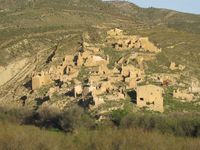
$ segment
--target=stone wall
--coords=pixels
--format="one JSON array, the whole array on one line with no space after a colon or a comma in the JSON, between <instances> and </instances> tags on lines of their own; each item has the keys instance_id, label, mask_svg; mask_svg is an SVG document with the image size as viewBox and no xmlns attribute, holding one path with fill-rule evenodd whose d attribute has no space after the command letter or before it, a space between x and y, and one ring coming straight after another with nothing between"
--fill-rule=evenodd
<instances>
[{"instance_id":1,"label":"stone wall","mask_svg":"<svg viewBox=\"0 0 200 150\"><path fill-rule=\"evenodd\" d=\"M160 87L153 85L143 85L145 86L141 86L137 87L137 106L140 107L146 107L150 109L151 110L155 111L162 112L164 111L163 104L163 89Z\"/></svg>"}]
</instances>

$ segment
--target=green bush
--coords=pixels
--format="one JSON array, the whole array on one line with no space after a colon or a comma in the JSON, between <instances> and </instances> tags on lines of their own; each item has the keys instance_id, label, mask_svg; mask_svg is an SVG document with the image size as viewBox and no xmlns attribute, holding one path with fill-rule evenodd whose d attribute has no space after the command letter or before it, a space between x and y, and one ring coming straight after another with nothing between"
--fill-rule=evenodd
<instances>
[{"instance_id":1,"label":"green bush","mask_svg":"<svg viewBox=\"0 0 200 150\"><path fill-rule=\"evenodd\" d=\"M89 129L94 126L94 120L83 110L84 109L78 106L75 106L73 107L67 111L63 113L59 121L60 124L62 129L67 132L71 132L75 130L84 127L82 128L87 128Z\"/></svg>"},{"instance_id":2,"label":"green bush","mask_svg":"<svg viewBox=\"0 0 200 150\"><path fill-rule=\"evenodd\" d=\"M127 115L121 119L120 126L122 128L142 128L146 130L156 130L162 133L167 133L171 134L172 133L175 135L179 136L183 136L198 137L200 132L200 117L196 114L195 113L193 117L191 117L191 114L184 114L186 115L178 114L167 115L159 114L144 114L132 113Z\"/></svg>"}]
</instances>

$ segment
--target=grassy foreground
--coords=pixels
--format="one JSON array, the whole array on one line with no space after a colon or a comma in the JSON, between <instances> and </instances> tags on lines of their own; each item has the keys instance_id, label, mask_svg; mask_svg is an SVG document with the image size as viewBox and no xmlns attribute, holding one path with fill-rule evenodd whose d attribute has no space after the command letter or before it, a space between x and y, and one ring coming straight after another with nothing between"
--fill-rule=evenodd
<instances>
[{"instance_id":1,"label":"grassy foreground","mask_svg":"<svg viewBox=\"0 0 200 150\"><path fill-rule=\"evenodd\" d=\"M93 130L81 129L77 133L71 134L65 134L61 132L58 132L40 129L36 127L32 126L28 126L13 124L6 122L0 122L0 149L3 150L59 150L70 149L77 150L90 150L88 149L97 150L125 150L140 149L165 150L172 149L176 150L183 149L190 149L194 150L199 148L200 144L200 140L198 139L177 137L170 135L161 134L157 132L148 132L141 129L124 129L106 128L102 128L97 130Z\"/></svg>"}]
</instances>

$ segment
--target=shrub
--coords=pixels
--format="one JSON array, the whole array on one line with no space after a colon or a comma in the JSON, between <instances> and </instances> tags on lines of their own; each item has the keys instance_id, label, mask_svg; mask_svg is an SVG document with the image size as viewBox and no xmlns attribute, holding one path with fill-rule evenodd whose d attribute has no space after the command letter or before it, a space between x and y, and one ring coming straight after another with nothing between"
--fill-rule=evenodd
<instances>
[{"instance_id":1,"label":"shrub","mask_svg":"<svg viewBox=\"0 0 200 150\"><path fill-rule=\"evenodd\" d=\"M50 128L56 128L61 129L59 122L60 116L61 118L61 113L57 110L53 108L51 108L47 106L42 106L44 107L40 107L37 112L36 117L34 123L35 121L35 124L41 127Z\"/></svg>"},{"instance_id":2,"label":"shrub","mask_svg":"<svg viewBox=\"0 0 200 150\"><path fill-rule=\"evenodd\" d=\"M124 110L118 109L120 110L114 110L111 114L111 119L115 125L119 126L121 122L122 118L123 118L129 113L125 110Z\"/></svg>"},{"instance_id":3,"label":"shrub","mask_svg":"<svg viewBox=\"0 0 200 150\"><path fill-rule=\"evenodd\" d=\"M71 132L82 127L86 128L90 128L94 126L94 120L83 110L84 109L78 106L75 106L73 107L67 111L62 114L62 117L61 117L59 122L63 130L67 132Z\"/></svg>"},{"instance_id":4,"label":"shrub","mask_svg":"<svg viewBox=\"0 0 200 150\"><path fill-rule=\"evenodd\" d=\"M190 117L190 114L184 114L186 115L179 114L173 115L175 114L162 115L164 114L146 114L130 113L122 118L120 123L120 127L123 128L142 128L146 130L156 130L162 133L166 133L170 134L172 133L175 135L179 136L183 136L198 137L200 132L200 118L197 114L192 117Z\"/></svg>"}]
</instances>

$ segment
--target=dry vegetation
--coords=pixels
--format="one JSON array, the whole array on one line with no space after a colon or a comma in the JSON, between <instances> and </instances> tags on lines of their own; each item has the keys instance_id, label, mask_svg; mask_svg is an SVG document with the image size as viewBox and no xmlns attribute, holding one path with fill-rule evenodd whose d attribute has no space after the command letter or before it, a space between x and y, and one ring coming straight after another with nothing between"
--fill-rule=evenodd
<instances>
[{"instance_id":1,"label":"dry vegetation","mask_svg":"<svg viewBox=\"0 0 200 150\"><path fill-rule=\"evenodd\" d=\"M154 150L156 149L165 150L172 149L176 150L181 149L185 149L197 150L200 145L199 139L185 138L175 137L171 135L164 135L157 132L148 132L141 129L131 128L133 129L118 129L112 128L100 129L93 131L84 130L80 130L75 134L66 134L58 132L53 131L49 131L41 129L31 126L20 126L15 124L11 124L6 122L0 122L0 128L5 130L0 130L0 149L5 150L28 150L26 149L33 150L39 150L37 149L46 150L60 150L69 149L86 150L90 149L99 150L117 150L115 149L123 150L128 149L126 150L137 149L150 149Z\"/></svg>"},{"instance_id":2,"label":"dry vegetation","mask_svg":"<svg viewBox=\"0 0 200 150\"><path fill-rule=\"evenodd\" d=\"M199 136L200 134L200 119L197 114L186 114L176 113L169 115L142 113L131 113L126 110L116 111L112 112L109 116L112 119L101 122L96 122L89 114L79 107L76 106L63 113L59 113L54 110L42 109L36 112L32 112L28 110L9 109L1 108L0 119L0 143L0 149L5 150L26 150L28 149L33 150L44 149L48 150L77 149L86 150L90 149L99 150L112 150L120 149L118 150L131 149L151 149L153 150L158 149L165 150L172 149L176 150L181 149L190 149L194 150L199 148L200 144Z\"/></svg>"}]
</instances>

